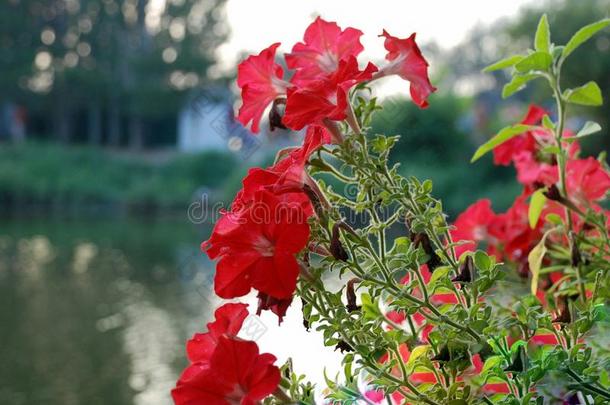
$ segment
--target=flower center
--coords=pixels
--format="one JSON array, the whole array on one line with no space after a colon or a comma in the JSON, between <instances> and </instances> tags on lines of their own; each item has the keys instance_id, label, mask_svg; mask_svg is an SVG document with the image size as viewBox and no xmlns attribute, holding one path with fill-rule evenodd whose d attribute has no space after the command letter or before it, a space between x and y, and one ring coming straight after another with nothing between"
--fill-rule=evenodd
<instances>
[{"instance_id":1,"label":"flower center","mask_svg":"<svg viewBox=\"0 0 610 405\"><path fill-rule=\"evenodd\" d=\"M266 238L261 236L254 244L254 247L262 256L267 257L272 257L274 254L275 247L274 245L271 241Z\"/></svg>"}]
</instances>

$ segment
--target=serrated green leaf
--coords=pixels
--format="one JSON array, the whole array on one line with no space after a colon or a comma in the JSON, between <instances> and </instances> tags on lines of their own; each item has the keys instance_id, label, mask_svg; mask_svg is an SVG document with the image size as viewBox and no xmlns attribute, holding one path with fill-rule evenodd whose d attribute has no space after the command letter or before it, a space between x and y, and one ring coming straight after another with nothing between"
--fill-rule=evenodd
<instances>
[{"instance_id":1,"label":"serrated green leaf","mask_svg":"<svg viewBox=\"0 0 610 405\"><path fill-rule=\"evenodd\" d=\"M514 55L501 60L488 66L483 69L483 72L490 72L499 70L514 66L516 64L521 61L524 57L521 55Z\"/></svg>"},{"instance_id":2,"label":"serrated green leaf","mask_svg":"<svg viewBox=\"0 0 610 405\"><path fill-rule=\"evenodd\" d=\"M533 74L514 75L511 81L504 86L502 92L502 98L506 98L523 89L528 82L541 76L542 75L531 73Z\"/></svg>"},{"instance_id":3,"label":"serrated green leaf","mask_svg":"<svg viewBox=\"0 0 610 405\"><path fill-rule=\"evenodd\" d=\"M531 71L536 70L546 71L552 63L552 59L551 55L547 52L538 51L534 52L527 56L515 65L515 69L519 72L524 73Z\"/></svg>"},{"instance_id":4,"label":"serrated green leaf","mask_svg":"<svg viewBox=\"0 0 610 405\"><path fill-rule=\"evenodd\" d=\"M515 125L506 127L501 130L493 137L488 141L479 147L471 159L471 163L477 160L484 155L495 148L513 137L521 134L531 129L532 127L528 125L520 124Z\"/></svg>"},{"instance_id":5,"label":"serrated green leaf","mask_svg":"<svg viewBox=\"0 0 610 405\"><path fill-rule=\"evenodd\" d=\"M610 25L610 17L602 20L595 23L590 24L582 28L575 33L565 46L563 50L561 58L564 59L568 56L577 48L583 43L589 39L599 31Z\"/></svg>"},{"instance_id":6,"label":"serrated green leaf","mask_svg":"<svg viewBox=\"0 0 610 405\"><path fill-rule=\"evenodd\" d=\"M569 89L564 92L563 97L568 103L590 106L599 106L603 104L603 101L600 88L594 81L590 81L584 85L573 89Z\"/></svg>"},{"instance_id":7,"label":"serrated green leaf","mask_svg":"<svg viewBox=\"0 0 610 405\"><path fill-rule=\"evenodd\" d=\"M600 125L597 123L593 121L587 121L584 125L578 132L576 135L576 138L581 138L598 132L602 129Z\"/></svg>"},{"instance_id":8,"label":"serrated green leaf","mask_svg":"<svg viewBox=\"0 0 610 405\"><path fill-rule=\"evenodd\" d=\"M548 21L546 14L543 14L539 21L537 29L535 36L535 40L534 42L536 51L549 52L550 46L550 29Z\"/></svg>"},{"instance_id":9,"label":"serrated green leaf","mask_svg":"<svg viewBox=\"0 0 610 405\"><path fill-rule=\"evenodd\" d=\"M537 224L543 208L545 204L546 200L544 193L545 189L539 189L533 193L531 197L528 213L529 224L531 229L535 228Z\"/></svg>"}]
</instances>

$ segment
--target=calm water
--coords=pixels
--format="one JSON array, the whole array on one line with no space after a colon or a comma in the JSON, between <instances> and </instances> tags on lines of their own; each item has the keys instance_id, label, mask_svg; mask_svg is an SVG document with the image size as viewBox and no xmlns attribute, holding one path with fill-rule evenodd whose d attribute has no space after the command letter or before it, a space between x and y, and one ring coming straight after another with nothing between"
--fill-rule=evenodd
<instances>
[{"instance_id":1,"label":"calm water","mask_svg":"<svg viewBox=\"0 0 610 405\"><path fill-rule=\"evenodd\" d=\"M183 342L208 319L211 313L211 265L197 248L208 230L198 230L186 222L88 221L54 221L15 220L0 222L0 404L165 404L170 402L169 392L184 365Z\"/></svg>"}]
</instances>

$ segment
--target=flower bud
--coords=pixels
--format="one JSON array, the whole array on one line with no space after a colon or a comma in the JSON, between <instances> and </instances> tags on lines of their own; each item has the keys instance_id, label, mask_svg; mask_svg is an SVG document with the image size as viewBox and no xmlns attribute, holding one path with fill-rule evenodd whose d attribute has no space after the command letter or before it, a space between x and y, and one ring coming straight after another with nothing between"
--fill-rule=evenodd
<instances>
[{"instance_id":1,"label":"flower bud","mask_svg":"<svg viewBox=\"0 0 610 405\"><path fill-rule=\"evenodd\" d=\"M354 312L360 310L361 306L356 305L356 297L354 284L359 283L361 280L357 278L352 278L354 279L349 280L346 287L346 294L347 302L346 309L350 312Z\"/></svg>"},{"instance_id":2,"label":"flower bud","mask_svg":"<svg viewBox=\"0 0 610 405\"><path fill-rule=\"evenodd\" d=\"M332 255L335 259L343 262L347 261L349 257L347 252L343 246L340 238L340 234L339 229L342 223L338 222L333 225L331 241L329 249Z\"/></svg>"},{"instance_id":3,"label":"flower bud","mask_svg":"<svg viewBox=\"0 0 610 405\"><path fill-rule=\"evenodd\" d=\"M261 314L263 310L270 310L278 316L278 323L281 324L288 308L292 302L292 297L285 299L279 299L262 292L259 292L257 297L258 301L257 315Z\"/></svg>"},{"instance_id":4,"label":"flower bud","mask_svg":"<svg viewBox=\"0 0 610 405\"><path fill-rule=\"evenodd\" d=\"M426 263L430 272L432 272L442 264L440 259L434 250L432 246L429 238L427 234L423 233L412 234L412 241L416 248L422 246L423 250L429 257Z\"/></svg>"},{"instance_id":5,"label":"flower bud","mask_svg":"<svg viewBox=\"0 0 610 405\"><path fill-rule=\"evenodd\" d=\"M513 361L508 367L503 370L506 372L521 372L525 371L525 368L523 359L525 356L524 347L521 345L518 349L517 353Z\"/></svg>"},{"instance_id":6,"label":"flower bud","mask_svg":"<svg viewBox=\"0 0 610 405\"><path fill-rule=\"evenodd\" d=\"M286 102L286 98L278 98L274 100L268 116L269 121L270 131L274 131L277 128L284 129L288 128L282 123L282 119L284 114Z\"/></svg>"},{"instance_id":7,"label":"flower bud","mask_svg":"<svg viewBox=\"0 0 610 405\"><path fill-rule=\"evenodd\" d=\"M580 252L576 238L576 236L574 232L570 232L571 252L571 263L573 267L578 267L582 262L582 257Z\"/></svg>"},{"instance_id":8,"label":"flower bud","mask_svg":"<svg viewBox=\"0 0 610 405\"><path fill-rule=\"evenodd\" d=\"M338 342L335 348L335 351L340 349L341 353L348 352L353 352L354 350L348 343L343 340L342 340Z\"/></svg>"},{"instance_id":9,"label":"flower bud","mask_svg":"<svg viewBox=\"0 0 610 405\"><path fill-rule=\"evenodd\" d=\"M458 275L451 280L452 282L457 283L468 283L472 281L472 276L474 272L474 264L472 256L467 256L465 261L460 264L459 271Z\"/></svg>"},{"instance_id":10,"label":"flower bud","mask_svg":"<svg viewBox=\"0 0 610 405\"><path fill-rule=\"evenodd\" d=\"M558 313L556 317L552 321L552 323L567 324L571 323L572 317L570 312L568 299L569 297L565 295L558 296L557 303Z\"/></svg>"}]
</instances>

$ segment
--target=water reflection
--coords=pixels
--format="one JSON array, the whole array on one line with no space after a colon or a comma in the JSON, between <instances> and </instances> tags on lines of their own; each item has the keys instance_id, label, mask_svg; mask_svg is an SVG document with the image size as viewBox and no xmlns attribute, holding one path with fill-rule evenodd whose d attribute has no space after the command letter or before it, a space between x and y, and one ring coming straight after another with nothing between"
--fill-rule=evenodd
<instances>
[{"instance_id":1,"label":"water reflection","mask_svg":"<svg viewBox=\"0 0 610 405\"><path fill-rule=\"evenodd\" d=\"M188 225L168 222L152 224L132 222L67 223L11 221L2 225L0 240L0 389L0 403L21 404L39 403L52 404L164 404L169 402L169 392L184 364L183 345L184 339L205 322L208 313L209 287L202 284L208 281L209 265L198 253L198 245L202 237Z\"/></svg>"},{"instance_id":2,"label":"water reflection","mask_svg":"<svg viewBox=\"0 0 610 405\"><path fill-rule=\"evenodd\" d=\"M0 227L0 360L0 404L166 404L171 402L169 392L185 365L184 343L194 332L203 330L220 301L213 293L213 266L199 250L199 243L209 233L208 229L197 230L185 222L145 222L117 221L59 222L5 221ZM323 368L332 377L339 369L340 355L331 348L323 347L320 332L305 333L298 299L289 310L282 326L278 328L277 319L271 312L255 318L242 332L247 339L256 339L262 351L275 353L280 364L292 357L296 369L324 387ZM256 298L254 293L244 298L254 313ZM338 289L342 284L329 281L329 286Z\"/></svg>"}]
</instances>

